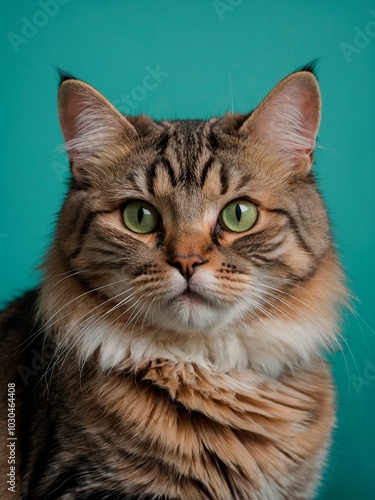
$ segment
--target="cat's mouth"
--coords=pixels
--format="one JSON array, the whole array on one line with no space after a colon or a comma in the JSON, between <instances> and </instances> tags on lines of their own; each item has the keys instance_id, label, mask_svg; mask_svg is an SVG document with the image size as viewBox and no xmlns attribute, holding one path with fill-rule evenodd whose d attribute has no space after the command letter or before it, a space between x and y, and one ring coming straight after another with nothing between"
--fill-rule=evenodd
<instances>
[{"instance_id":1,"label":"cat's mouth","mask_svg":"<svg viewBox=\"0 0 375 500\"><path fill-rule=\"evenodd\" d=\"M187 288L187 289L175 297L174 302L185 301L192 304L203 305L208 305L210 304L208 300L201 295L194 291L189 288Z\"/></svg>"},{"instance_id":2,"label":"cat's mouth","mask_svg":"<svg viewBox=\"0 0 375 500\"><path fill-rule=\"evenodd\" d=\"M184 288L168 299L161 308L158 317L158 323L175 331L184 333L192 331L199 332L223 323L228 316L228 312L224 305L217 301L214 301L209 292L199 288L195 289L193 284Z\"/></svg>"},{"instance_id":3,"label":"cat's mouth","mask_svg":"<svg viewBox=\"0 0 375 500\"><path fill-rule=\"evenodd\" d=\"M203 290L196 290L192 287L188 285L184 290L176 295L170 302L170 304L190 306L195 310L200 306L204 308L216 309L218 307L223 307L223 304L221 304L210 295L206 294Z\"/></svg>"}]
</instances>

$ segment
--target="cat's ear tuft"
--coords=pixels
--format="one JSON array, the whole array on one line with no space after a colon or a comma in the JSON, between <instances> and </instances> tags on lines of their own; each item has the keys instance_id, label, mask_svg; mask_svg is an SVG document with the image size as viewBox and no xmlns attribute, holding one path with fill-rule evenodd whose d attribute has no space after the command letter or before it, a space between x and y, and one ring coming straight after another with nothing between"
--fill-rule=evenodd
<instances>
[{"instance_id":1,"label":"cat's ear tuft","mask_svg":"<svg viewBox=\"0 0 375 500\"><path fill-rule=\"evenodd\" d=\"M76 80L78 79L69 72L59 67L56 71L57 71L59 79L59 88L63 82L67 80Z\"/></svg>"},{"instance_id":2,"label":"cat's ear tuft","mask_svg":"<svg viewBox=\"0 0 375 500\"><path fill-rule=\"evenodd\" d=\"M321 100L319 87L316 77L312 71L304 70L291 74L279 83L267 96L243 124L240 131L262 143L272 152L286 159L294 168L307 173L313 164L313 156L320 119Z\"/></svg>"},{"instance_id":3,"label":"cat's ear tuft","mask_svg":"<svg viewBox=\"0 0 375 500\"><path fill-rule=\"evenodd\" d=\"M87 169L88 165L96 165L102 161L116 162L131 148L135 141L137 134L135 128L130 123L113 105L91 86L80 80L75 79L64 73L59 88L58 103L59 119L67 150L70 161L73 166L73 174L82 167Z\"/></svg>"},{"instance_id":4,"label":"cat's ear tuft","mask_svg":"<svg viewBox=\"0 0 375 500\"><path fill-rule=\"evenodd\" d=\"M317 79L317 67L319 62L319 58L317 58L313 60L295 70L294 72L300 72L304 71L312 73Z\"/></svg>"}]
</instances>

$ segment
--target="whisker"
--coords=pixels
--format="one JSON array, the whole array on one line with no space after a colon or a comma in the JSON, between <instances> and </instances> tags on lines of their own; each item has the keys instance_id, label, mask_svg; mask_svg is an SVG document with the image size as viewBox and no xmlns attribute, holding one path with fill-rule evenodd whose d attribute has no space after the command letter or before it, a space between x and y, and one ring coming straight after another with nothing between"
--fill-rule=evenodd
<instances>
[{"instance_id":1,"label":"whisker","mask_svg":"<svg viewBox=\"0 0 375 500\"><path fill-rule=\"evenodd\" d=\"M100 315L94 322L89 324L84 328L80 332L79 336L77 338L73 343L70 348L66 353L66 359L76 346L86 334L88 330L94 327L99 321L103 319L103 317L108 316L110 312L112 312L123 305L131 299L131 298L126 297L110 311L107 311L104 315ZM116 319L107 325L106 326L107 334L107 338L110 333L110 328L117 319ZM130 310L132 306L126 310L123 314ZM120 294L125 294L127 290L125 290ZM97 316L101 313L97 313L93 316ZM88 319L92 319L92 315L91 317ZM93 311L91 310L89 314ZM84 317L88 314L87 314L82 317Z\"/></svg>"},{"instance_id":2,"label":"whisker","mask_svg":"<svg viewBox=\"0 0 375 500\"><path fill-rule=\"evenodd\" d=\"M113 282L107 284L93 289L85 292L74 298L65 304L49 318L47 322L43 323L43 325L35 332L21 343L21 346L26 343L25 347L21 351L21 352L28 347L33 340L47 329L48 329L55 325L55 324L71 314L70 312L61 317L59 317L56 321L52 321L61 311L81 298L97 291L123 282L127 280L125 277L124 279Z\"/></svg>"}]
</instances>

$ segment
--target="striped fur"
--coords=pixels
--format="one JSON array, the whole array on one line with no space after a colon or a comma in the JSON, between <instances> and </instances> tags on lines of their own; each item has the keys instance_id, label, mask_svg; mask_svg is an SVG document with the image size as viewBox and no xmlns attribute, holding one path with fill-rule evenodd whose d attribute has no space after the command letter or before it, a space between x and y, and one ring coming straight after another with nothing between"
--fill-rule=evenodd
<instances>
[{"instance_id":1,"label":"striped fur","mask_svg":"<svg viewBox=\"0 0 375 500\"><path fill-rule=\"evenodd\" d=\"M30 412L32 419L20 425L19 498L72 498L216 499L312 499L325 458L334 419L333 389L323 352L337 343L339 309L346 295L330 232L326 211L311 170L320 113L319 89L314 74L303 70L284 79L252 114L200 120L154 122L150 117L123 117L90 85L65 77L59 92L59 116L72 168L72 182L58 221L55 241L46 258L42 288L10 306L0 318L4 345L13 345L13 353L6 361L1 383L17 379L19 412ZM144 200L159 212L162 223L150 234L136 234L124 225L121 213L130 200ZM220 212L230 201L248 199L257 206L258 218L254 226L243 233L228 232L220 221ZM53 354L25 388L17 366L46 349ZM199 258L191 275L184 275L174 262L176 258Z\"/></svg>"}]
</instances>

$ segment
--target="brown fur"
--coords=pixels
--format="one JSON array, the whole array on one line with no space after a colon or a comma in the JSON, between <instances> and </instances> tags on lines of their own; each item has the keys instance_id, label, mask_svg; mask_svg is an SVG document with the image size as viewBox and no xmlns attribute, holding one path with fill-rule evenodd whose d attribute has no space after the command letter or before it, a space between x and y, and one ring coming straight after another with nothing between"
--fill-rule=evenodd
<instances>
[{"instance_id":1,"label":"brown fur","mask_svg":"<svg viewBox=\"0 0 375 500\"><path fill-rule=\"evenodd\" d=\"M62 82L59 93L59 117L72 169L72 182L58 221L55 241L45 260L43 286L10 305L1 315L0 414L2 432L6 432L7 414L5 395L9 381L17 386L17 496L21 499L76 499L287 500L313 498L323 468L334 422L334 392L324 351L337 344L339 309L346 296L342 273L335 254L327 214L311 171L315 141L320 118L320 94L315 76L309 71L300 71L284 79L253 113L245 116L229 114L220 119L154 122L150 117L124 117L93 88L70 77ZM134 232L124 222L123 211L133 199L153 206L161 223L149 233ZM257 221L241 233L226 228L221 215L224 207L235 200L256 206ZM0 472L4 478L8 469L6 449L0 448ZM1 498L9 496L3 487Z\"/></svg>"},{"instance_id":2,"label":"brown fur","mask_svg":"<svg viewBox=\"0 0 375 500\"><path fill-rule=\"evenodd\" d=\"M252 372L223 374L213 374L192 365L178 365L162 362L155 362L146 367L140 367L136 374L114 376L100 381L94 376L90 381L99 398L92 399L92 390L84 391L83 402L91 409L88 430L91 424L100 433L96 423L100 414L106 431L113 426L132 443L131 450L134 455L146 459L144 467L137 470L133 486L136 490L140 475L147 486L146 491L158 495L169 495L175 498L204 498L199 483L206 486L210 499L246 498L252 490L251 498L266 498L263 481L265 477L285 485L285 481L289 476L289 498L298 498L302 477L293 480L294 470L302 471L307 459L318 455L329 434L327 422L333 419L332 388L327 372L320 368L315 372L300 372L298 376L286 376L277 381L264 381ZM124 479L129 482L129 464L123 464ZM158 463L158 471L149 471L149 460ZM314 475L303 478L303 483L316 481ZM188 481L192 476L198 484Z\"/></svg>"},{"instance_id":3,"label":"brown fur","mask_svg":"<svg viewBox=\"0 0 375 500\"><path fill-rule=\"evenodd\" d=\"M55 437L59 445L56 457L49 463L48 472L40 489L39 498L46 498L42 490L58 476L65 456L79 464L83 456L95 457L102 470L108 470L108 479L101 477L100 488L105 491L116 490L126 484L126 491L134 495L147 494L160 498L203 499L282 498L286 488L290 499L305 499L315 486L317 473L313 465L314 460L322 461L334 416L332 383L326 367L320 365L310 370L287 374L276 380L260 376L251 370L227 373L215 373L190 364L177 364L158 360L118 373L104 375L96 372L95 360L80 371L71 358L43 381L41 375L31 379L31 387L23 387L16 375L8 379L16 381L21 394L32 389L44 423L42 429L31 425L35 432L31 439L30 453L26 459L26 477L30 482L32 474L31 464L37 459L32 443L49 435L49 422L44 394L47 390L51 403L58 402L63 414L55 407L52 414L56 419ZM17 406L21 416L25 405L25 394L18 399ZM94 475L88 486L83 482L82 493L96 483ZM48 437L47 450L54 443ZM42 350L38 341L32 345ZM267 483L273 484L272 490L266 488Z\"/></svg>"}]
</instances>

